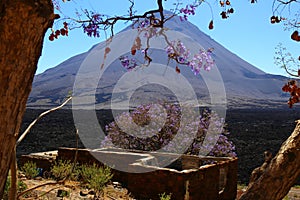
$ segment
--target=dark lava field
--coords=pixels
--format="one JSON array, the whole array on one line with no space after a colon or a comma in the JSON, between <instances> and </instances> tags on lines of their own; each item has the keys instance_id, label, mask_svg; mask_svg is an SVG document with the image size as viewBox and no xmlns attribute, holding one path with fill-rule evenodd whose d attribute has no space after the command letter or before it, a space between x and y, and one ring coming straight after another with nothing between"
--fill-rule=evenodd
<instances>
[{"instance_id":1,"label":"dark lava field","mask_svg":"<svg viewBox=\"0 0 300 200\"><path fill-rule=\"evenodd\" d=\"M295 126L295 120L300 119L300 108L291 109L287 108L285 109L235 109L227 110L226 123L227 121L227 128L231 133L228 137L235 145L239 160L239 168L238 179L240 183L247 183L252 170L263 163L263 151L268 150L275 154L278 150L283 142L289 137ZM30 132L17 148L17 156L34 152L40 152L44 151L55 150L59 147L76 147L75 127L73 121L72 110L63 109L51 113L42 118L31 130ZM35 119L44 110L34 109L27 109L24 116L21 130L24 131L31 121ZM110 111L106 110L102 110L97 113L99 115L100 123L102 127L112 121L112 116ZM80 143L79 148L84 146Z\"/></svg>"}]
</instances>

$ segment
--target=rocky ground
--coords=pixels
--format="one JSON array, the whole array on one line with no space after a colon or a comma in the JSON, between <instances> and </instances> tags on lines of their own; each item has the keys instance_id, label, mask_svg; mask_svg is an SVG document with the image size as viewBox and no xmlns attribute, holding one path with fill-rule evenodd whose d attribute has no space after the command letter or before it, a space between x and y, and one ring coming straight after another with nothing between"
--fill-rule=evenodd
<instances>
[{"instance_id":1,"label":"rocky ground","mask_svg":"<svg viewBox=\"0 0 300 200\"><path fill-rule=\"evenodd\" d=\"M29 192L23 195L22 199L35 199L42 200L46 199L55 200L93 200L97 199L112 200L134 200L134 199L127 190L126 188L123 188L117 184L109 183L104 189L102 195L101 193L101 198L96 198L93 190L84 189L81 187L79 182L71 181L66 181L65 185L59 184L48 184L55 182L52 180L48 180L39 177L35 179L20 179L25 183L27 188L31 188L36 187L41 185L45 185Z\"/></svg>"},{"instance_id":2,"label":"rocky ground","mask_svg":"<svg viewBox=\"0 0 300 200\"><path fill-rule=\"evenodd\" d=\"M228 124L228 128L231 133L228 137L235 143L239 161L239 172L238 177L239 183L247 184L251 171L256 167L263 163L263 151L268 150L274 153L279 149L281 145L288 137L293 130L295 125L294 121L300 118L300 109L287 109L240 109L228 110L226 120ZM28 154L28 153L54 150L61 146L68 147L76 147L75 128L72 115L72 111L63 109L49 114L43 118L33 127L31 131L17 148L17 155ZM28 124L40 114L43 110L33 109L28 109L25 114L22 126L22 131L24 131ZM101 119L101 124L103 127L112 120L111 114L108 110L103 110L98 112L99 119ZM84 147L80 142L79 147Z\"/></svg>"},{"instance_id":3,"label":"rocky ground","mask_svg":"<svg viewBox=\"0 0 300 200\"><path fill-rule=\"evenodd\" d=\"M81 187L79 182L73 181L67 181L63 184L50 184L55 182L54 180L46 179L41 177L37 177L34 179L28 179L22 174L24 173L19 173L19 181L21 181L25 184L27 189L37 187L37 189L33 190L22 195L21 199L37 199L42 200L46 199L57 200L91 200L95 199L112 200L135 200L135 198L129 193L127 189L122 187L120 183L116 182L111 182L106 186L101 194L101 198L95 198L95 194L93 190L85 189ZM300 187L298 186L292 188L283 200L300 200ZM246 186L242 185L238 185L237 198L246 190ZM38 186L44 185L42 187L38 187Z\"/></svg>"}]
</instances>

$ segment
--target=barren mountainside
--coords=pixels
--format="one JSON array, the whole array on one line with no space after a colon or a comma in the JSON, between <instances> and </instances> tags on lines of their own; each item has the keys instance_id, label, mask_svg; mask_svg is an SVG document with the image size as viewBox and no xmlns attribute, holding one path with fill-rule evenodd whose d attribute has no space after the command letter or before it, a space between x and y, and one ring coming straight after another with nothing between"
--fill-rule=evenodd
<instances>
[{"instance_id":1,"label":"barren mountainside","mask_svg":"<svg viewBox=\"0 0 300 200\"><path fill-rule=\"evenodd\" d=\"M281 88L287 79L286 77L266 73L245 61L241 58L229 51L220 44L205 34L194 25L187 21L181 22L177 16L167 22L166 27L173 30L180 32L188 36L201 45L206 49L213 48L213 56L224 83L226 94L226 99L229 107L239 108L246 107L253 107L284 106L288 98L286 94L282 93ZM35 107L52 106L58 104L67 96L69 91L72 91L75 78L78 70L81 64L91 50L104 48L104 43L101 43L91 48L88 52L73 56L57 66L47 70L44 73L36 75L33 84L33 88L28 101L28 107ZM120 77L126 72L117 59L111 65L99 81L96 95L97 103L101 104L110 100L113 89ZM186 77L193 87L199 99L203 98L203 102L209 102L209 97L207 87L205 82L201 76L196 76L188 69L182 68L181 73ZM149 98L155 94L162 95L166 95L168 92L167 88L158 87L160 86L153 84L141 88L134 94L138 96L143 95L145 99L148 93ZM151 54L152 60L167 60L166 55L159 52ZM205 75L213 72L203 73Z\"/></svg>"}]
</instances>

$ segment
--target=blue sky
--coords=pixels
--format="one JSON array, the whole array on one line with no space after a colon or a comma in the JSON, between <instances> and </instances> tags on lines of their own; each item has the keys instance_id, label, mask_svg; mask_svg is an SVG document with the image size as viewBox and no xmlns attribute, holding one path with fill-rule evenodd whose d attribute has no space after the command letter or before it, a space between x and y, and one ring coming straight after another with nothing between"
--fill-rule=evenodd
<instances>
[{"instance_id":1,"label":"blue sky","mask_svg":"<svg viewBox=\"0 0 300 200\"><path fill-rule=\"evenodd\" d=\"M291 31L284 31L284 27L282 23L276 24L270 24L270 18L272 15L272 6L273 0L268 1L260 0L255 4L250 4L249 0L230 0L235 12L226 20L221 19L220 15L221 9L218 4L218 1L209 1L213 9L214 25L214 30L208 30L208 24L211 19L211 12L206 3L197 8L196 15L189 18L189 21L196 25L199 29L207 34L216 41L228 49L253 65L268 73L285 75L284 71L274 64L274 56L275 48L280 42L297 58L300 54L300 44L290 39ZM81 29L71 30L68 37L61 37L57 40L50 42L48 38L50 31L47 32L44 44L42 55L39 61L37 73L41 73L47 69L55 66L67 59L77 54L82 53L90 49L93 45L103 41L104 37L96 38L91 38L86 36ZM72 0L71 2L61 3L61 10L68 15L74 14L75 7L79 9L84 8L113 16L127 13L129 3L125 0L116 0L102 1L107 3L99 3L100 1L92 0ZM140 13L146 10L156 8L155 0L135 0L136 4L135 9ZM120 21L115 28L115 33L121 30L128 25ZM172 4L174 1L168 0L165 4L166 9L173 8ZM291 8L292 13L297 9L296 5ZM62 27L54 25L54 29Z\"/></svg>"}]
</instances>

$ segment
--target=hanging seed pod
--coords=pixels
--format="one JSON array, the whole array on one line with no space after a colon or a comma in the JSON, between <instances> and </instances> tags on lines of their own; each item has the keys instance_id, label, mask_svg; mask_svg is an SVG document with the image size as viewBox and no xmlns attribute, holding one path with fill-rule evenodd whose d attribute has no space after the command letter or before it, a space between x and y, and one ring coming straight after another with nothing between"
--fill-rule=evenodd
<instances>
[{"instance_id":1,"label":"hanging seed pod","mask_svg":"<svg viewBox=\"0 0 300 200\"><path fill-rule=\"evenodd\" d=\"M277 17L273 16L270 18L270 21L273 25L276 21L276 18Z\"/></svg>"},{"instance_id":2,"label":"hanging seed pod","mask_svg":"<svg viewBox=\"0 0 300 200\"><path fill-rule=\"evenodd\" d=\"M213 21L212 19L209 24L209 29L212 30L214 28Z\"/></svg>"},{"instance_id":3,"label":"hanging seed pod","mask_svg":"<svg viewBox=\"0 0 300 200\"><path fill-rule=\"evenodd\" d=\"M233 8L229 8L231 9L228 9L228 13L234 13L234 9Z\"/></svg>"},{"instance_id":4,"label":"hanging seed pod","mask_svg":"<svg viewBox=\"0 0 300 200\"><path fill-rule=\"evenodd\" d=\"M227 17L227 15L225 11L222 11L220 14L222 18L222 19L226 19Z\"/></svg>"},{"instance_id":5,"label":"hanging seed pod","mask_svg":"<svg viewBox=\"0 0 300 200\"><path fill-rule=\"evenodd\" d=\"M300 39L298 31L294 31L291 36L291 39L296 41L300 41Z\"/></svg>"},{"instance_id":6,"label":"hanging seed pod","mask_svg":"<svg viewBox=\"0 0 300 200\"><path fill-rule=\"evenodd\" d=\"M178 66L177 65L175 70L177 71L175 72L179 74L180 72L180 70Z\"/></svg>"}]
</instances>

